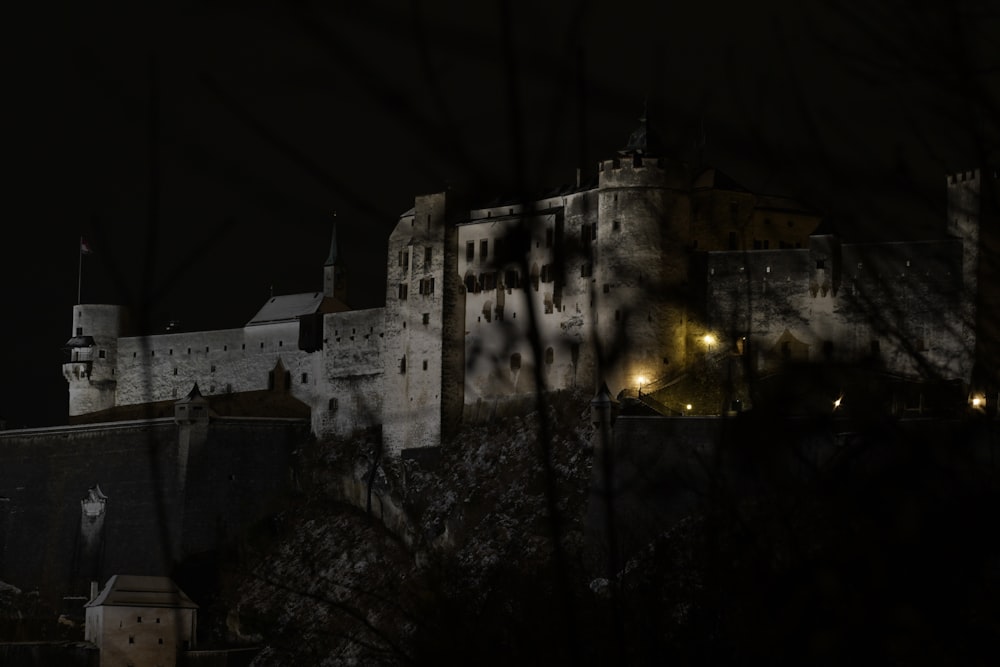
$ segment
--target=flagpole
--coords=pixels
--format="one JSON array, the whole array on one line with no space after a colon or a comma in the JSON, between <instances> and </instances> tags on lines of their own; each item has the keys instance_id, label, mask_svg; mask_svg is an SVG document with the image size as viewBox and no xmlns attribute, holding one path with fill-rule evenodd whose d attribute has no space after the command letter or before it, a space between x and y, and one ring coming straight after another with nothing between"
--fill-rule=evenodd
<instances>
[{"instance_id":1,"label":"flagpole","mask_svg":"<svg viewBox=\"0 0 1000 667\"><path fill-rule=\"evenodd\" d=\"M83 242L83 237L81 236L79 240L78 253L79 253L78 264L78 294L77 305L80 305L81 301L82 270Z\"/></svg>"}]
</instances>

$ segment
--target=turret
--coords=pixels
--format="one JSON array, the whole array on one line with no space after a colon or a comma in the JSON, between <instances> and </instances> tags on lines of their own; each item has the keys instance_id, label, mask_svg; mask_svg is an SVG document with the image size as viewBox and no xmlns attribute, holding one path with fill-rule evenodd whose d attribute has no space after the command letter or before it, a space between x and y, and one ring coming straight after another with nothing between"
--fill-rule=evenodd
<instances>
[{"instance_id":1,"label":"turret","mask_svg":"<svg viewBox=\"0 0 1000 667\"><path fill-rule=\"evenodd\" d=\"M599 202L597 227L593 246L597 311L597 330L610 365L603 370L612 394L616 395L623 389L634 386L639 376L655 381L680 372L686 360L688 315L685 308L688 273L688 251L690 228L689 176L685 164L654 154L660 149L644 116L618 158L599 164Z\"/></svg>"},{"instance_id":2,"label":"turret","mask_svg":"<svg viewBox=\"0 0 1000 667\"><path fill-rule=\"evenodd\" d=\"M973 361L976 344L976 296L978 287L979 249L980 241L981 177L980 170L975 170L947 175L947 232L962 240L962 288L960 300L960 340L961 358L957 373L968 382L971 378Z\"/></svg>"},{"instance_id":3,"label":"turret","mask_svg":"<svg viewBox=\"0 0 1000 667\"><path fill-rule=\"evenodd\" d=\"M69 385L69 416L73 417L111 408L115 405L118 338L127 330L127 312L123 306L100 304L81 304L73 307L72 336L63 347L68 359L63 365L63 374Z\"/></svg>"}]
</instances>

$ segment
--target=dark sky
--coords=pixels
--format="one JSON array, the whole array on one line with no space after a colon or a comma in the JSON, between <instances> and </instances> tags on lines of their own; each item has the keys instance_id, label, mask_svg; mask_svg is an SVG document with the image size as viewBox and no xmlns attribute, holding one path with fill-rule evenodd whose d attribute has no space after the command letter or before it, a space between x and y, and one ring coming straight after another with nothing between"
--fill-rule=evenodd
<instances>
[{"instance_id":1,"label":"dark sky","mask_svg":"<svg viewBox=\"0 0 1000 667\"><path fill-rule=\"evenodd\" d=\"M83 301L143 305L151 333L176 317L186 329L241 327L269 295L319 289L333 211L337 211L341 253L348 269L352 306L370 307L382 304L386 237L415 195L455 186L481 193L484 198L573 182L578 165L591 176L597 161L623 146L646 100L673 154L693 159L700 136L704 158L754 190L799 196L850 234L925 235L940 222L944 171L979 164L997 144L998 12L993 3L882 3L859 14L854 3L807 10L798 3L510 2L356 2L349 10L308 3L207 3L114 11L99 3L70 3L23 20L8 78L13 122L11 161L18 175L10 183L3 293L6 309L0 415L12 427L65 423L67 394L59 369L77 287L78 237L85 234L96 253L84 259Z\"/></svg>"}]
</instances>

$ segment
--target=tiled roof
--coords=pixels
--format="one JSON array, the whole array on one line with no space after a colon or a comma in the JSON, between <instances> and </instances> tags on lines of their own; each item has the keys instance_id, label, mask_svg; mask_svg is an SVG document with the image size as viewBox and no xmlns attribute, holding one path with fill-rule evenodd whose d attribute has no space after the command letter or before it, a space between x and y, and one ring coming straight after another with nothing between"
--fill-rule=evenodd
<instances>
[{"instance_id":1,"label":"tiled roof","mask_svg":"<svg viewBox=\"0 0 1000 667\"><path fill-rule=\"evenodd\" d=\"M160 576L113 575L97 597L87 603L85 607L110 606L126 606L195 609L199 607L169 578Z\"/></svg>"}]
</instances>

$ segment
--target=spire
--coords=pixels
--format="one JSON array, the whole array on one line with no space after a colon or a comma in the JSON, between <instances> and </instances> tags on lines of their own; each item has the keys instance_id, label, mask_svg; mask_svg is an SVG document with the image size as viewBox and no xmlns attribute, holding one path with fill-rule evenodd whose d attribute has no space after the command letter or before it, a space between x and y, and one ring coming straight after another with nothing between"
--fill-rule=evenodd
<instances>
[{"instance_id":1,"label":"spire","mask_svg":"<svg viewBox=\"0 0 1000 667\"><path fill-rule=\"evenodd\" d=\"M337 262L337 246L336 211L333 215L332 231L329 255L324 264L325 267L334 266Z\"/></svg>"}]
</instances>

